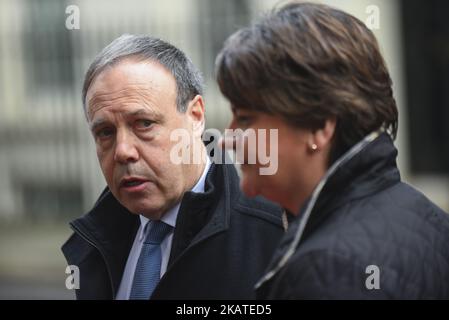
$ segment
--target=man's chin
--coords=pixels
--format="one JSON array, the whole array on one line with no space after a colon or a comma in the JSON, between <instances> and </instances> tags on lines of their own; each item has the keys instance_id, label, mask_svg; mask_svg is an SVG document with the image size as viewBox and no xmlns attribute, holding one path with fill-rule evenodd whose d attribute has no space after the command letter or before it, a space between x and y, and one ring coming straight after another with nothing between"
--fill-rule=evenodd
<instances>
[{"instance_id":1,"label":"man's chin","mask_svg":"<svg viewBox=\"0 0 449 320\"><path fill-rule=\"evenodd\" d=\"M136 208L132 207L134 208L127 208L132 214L141 215L151 220L160 220L163 215L163 210L144 208Z\"/></svg>"},{"instance_id":2,"label":"man's chin","mask_svg":"<svg viewBox=\"0 0 449 320\"><path fill-rule=\"evenodd\" d=\"M142 215L152 220L159 220L162 215L164 210L163 210L162 206L154 206L154 202L153 201L153 206L148 206L148 204L139 204L137 201L129 200L128 199L124 201L120 201L120 202L127 210L133 214L140 215Z\"/></svg>"}]
</instances>

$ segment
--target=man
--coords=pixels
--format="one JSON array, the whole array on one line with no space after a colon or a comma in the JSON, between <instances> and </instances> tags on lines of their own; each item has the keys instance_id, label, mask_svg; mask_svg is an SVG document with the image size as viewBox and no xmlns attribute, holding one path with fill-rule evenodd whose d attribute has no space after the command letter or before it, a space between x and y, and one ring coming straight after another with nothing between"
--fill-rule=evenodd
<instances>
[{"instance_id":1,"label":"man","mask_svg":"<svg viewBox=\"0 0 449 320\"><path fill-rule=\"evenodd\" d=\"M261 275L283 232L279 208L261 199L249 199L240 193L238 177L232 165L212 164L206 154L202 136L205 124L201 76L183 52L164 41L146 36L124 35L115 40L98 55L86 73L83 89L84 111L95 141L99 162L108 186L90 212L70 224L74 233L62 248L69 264L78 266L80 273L80 288L75 291L79 299L252 299L254 283ZM177 142L170 138L175 129L182 129L189 134L188 155L190 160L201 154L199 161L176 162L172 155Z\"/></svg>"}]
</instances>

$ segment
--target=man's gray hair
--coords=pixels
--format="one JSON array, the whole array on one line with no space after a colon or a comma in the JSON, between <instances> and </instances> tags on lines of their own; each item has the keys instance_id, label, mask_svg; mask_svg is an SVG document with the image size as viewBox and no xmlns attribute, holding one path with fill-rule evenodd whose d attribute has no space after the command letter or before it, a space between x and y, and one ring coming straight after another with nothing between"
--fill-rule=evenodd
<instances>
[{"instance_id":1,"label":"man's gray hair","mask_svg":"<svg viewBox=\"0 0 449 320\"><path fill-rule=\"evenodd\" d=\"M177 108L179 112L185 112L189 101L197 95L203 94L203 79L201 74L188 57L181 50L170 44L160 39L144 35L136 35L124 34L113 41L107 46L97 55L87 71L85 76L82 93L83 108L87 116L87 105L86 98L87 92L94 79L107 67L116 64L125 58L133 56L143 60L156 61L165 67L174 77L176 81L177 91Z\"/></svg>"}]
</instances>

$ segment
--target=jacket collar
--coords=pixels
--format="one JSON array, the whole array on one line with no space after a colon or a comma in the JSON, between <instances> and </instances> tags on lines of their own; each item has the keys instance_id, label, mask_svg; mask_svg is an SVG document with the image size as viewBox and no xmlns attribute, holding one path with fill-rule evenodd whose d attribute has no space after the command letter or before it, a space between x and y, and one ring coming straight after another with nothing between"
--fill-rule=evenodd
<instances>
[{"instance_id":1,"label":"jacket collar","mask_svg":"<svg viewBox=\"0 0 449 320\"><path fill-rule=\"evenodd\" d=\"M400 181L400 174L396 164L397 151L389 134L383 132L363 149L347 162L337 168L335 172L330 176L322 190L316 202L304 233L303 239L307 237L329 214L341 206L357 199L363 198L382 190ZM304 205L302 211L306 206Z\"/></svg>"},{"instance_id":2,"label":"jacket collar","mask_svg":"<svg viewBox=\"0 0 449 320\"><path fill-rule=\"evenodd\" d=\"M231 191L238 188L238 177L232 165L220 165L212 164L206 177L205 188L205 193L186 192L182 198L177 220L167 272L172 264L182 255L185 250L228 228L230 218L231 196L236 193ZM91 211L82 217L75 220L70 223L73 230L97 249L105 261L111 281L114 296L118 289L129 252L138 229L140 221L137 215L131 213L117 201L108 188L106 188Z\"/></svg>"},{"instance_id":3,"label":"jacket collar","mask_svg":"<svg viewBox=\"0 0 449 320\"><path fill-rule=\"evenodd\" d=\"M117 201L108 188L106 188L95 205L92 210L82 217L75 220L70 223L71 227L75 232L99 251L105 263L111 283L113 297L117 291L121 280L121 276L126 263L127 257L140 223L138 216L130 212Z\"/></svg>"},{"instance_id":4,"label":"jacket collar","mask_svg":"<svg viewBox=\"0 0 449 320\"><path fill-rule=\"evenodd\" d=\"M232 170L226 165L220 165L212 164L210 169L206 177L204 193L197 193L189 191L184 194L180 207L177 219L168 268L179 258L184 251L200 242L217 233L228 229L230 216L230 198L231 194L228 185L233 183L236 177L230 177Z\"/></svg>"},{"instance_id":5,"label":"jacket collar","mask_svg":"<svg viewBox=\"0 0 449 320\"><path fill-rule=\"evenodd\" d=\"M400 175L396 165L397 151L390 136L384 132L374 132L341 157L337 162L347 157L349 161L342 161L328 178L322 181L324 185L315 202L311 204L312 208L308 221L304 215L309 205L310 197L306 202L298 216L293 218L289 227L272 259L265 275L257 284L256 288L260 287L274 276L286 263L296 249L293 243L297 240L301 242L308 237L339 207L354 200L368 196L386 188L400 181ZM301 223L305 223L305 228L301 235ZM351 151L356 150L359 145L360 149L351 156ZM372 135L372 140L368 139Z\"/></svg>"}]
</instances>

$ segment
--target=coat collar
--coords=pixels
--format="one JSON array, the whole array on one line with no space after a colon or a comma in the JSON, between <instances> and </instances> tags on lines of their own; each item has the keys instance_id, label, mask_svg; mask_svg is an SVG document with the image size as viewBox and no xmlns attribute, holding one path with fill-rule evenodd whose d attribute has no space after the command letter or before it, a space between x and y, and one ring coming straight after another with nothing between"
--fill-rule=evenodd
<instances>
[{"instance_id":1,"label":"coat collar","mask_svg":"<svg viewBox=\"0 0 449 320\"><path fill-rule=\"evenodd\" d=\"M71 222L70 224L75 233L88 242L99 251L106 265L114 296L118 289L121 280L121 276L126 263L127 257L140 223L138 216L130 212L117 201L108 188L106 188L95 205L92 210L82 217Z\"/></svg>"},{"instance_id":2,"label":"coat collar","mask_svg":"<svg viewBox=\"0 0 449 320\"><path fill-rule=\"evenodd\" d=\"M212 164L206 177L205 193L186 192L182 198L177 220L167 272L170 268L182 255L187 249L228 228L230 217L231 197L238 186L238 176L232 165L222 165ZM129 252L140 224L138 216L130 212L117 201L108 188L106 188L94 206L92 210L82 217L71 222L70 224L73 230L98 250L105 261L112 287L114 296L118 289Z\"/></svg>"},{"instance_id":3,"label":"coat collar","mask_svg":"<svg viewBox=\"0 0 449 320\"><path fill-rule=\"evenodd\" d=\"M354 200L369 196L400 181L400 175L396 165L397 151L390 136L385 132L377 135L371 134L376 137L369 142L363 143L369 136L357 145L364 145L358 152L347 161L342 163L327 179L316 201L312 206L312 211L306 223L304 231L300 237L300 243L308 237L339 207ZM266 273L255 287L260 288L279 271L297 247L291 247L297 237L305 211L311 199L308 199L298 215L290 220L290 225L271 261ZM342 156L338 161L348 155L350 151Z\"/></svg>"},{"instance_id":4,"label":"coat collar","mask_svg":"<svg viewBox=\"0 0 449 320\"><path fill-rule=\"evenodd\" d=\"M368 144L350 160L337 168L337 170L329 177L316 202L304 233L304 239L328 216L339 207L354 200L366 197L384 189L400 181L400 174L396 164L397 151L389 134L383 132L377 138ZM306 206L304 205L302 211Z\"/></svg>"}]
</instances>

